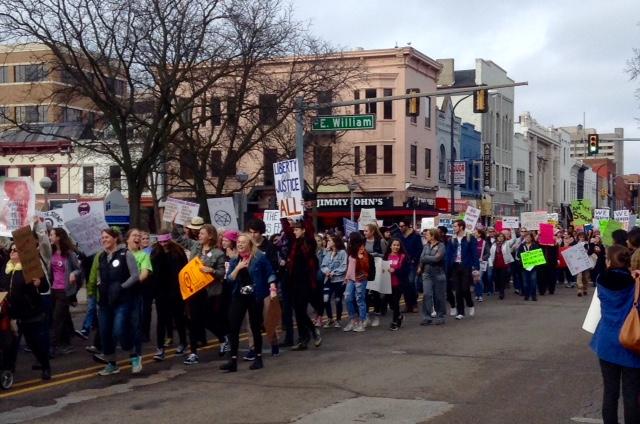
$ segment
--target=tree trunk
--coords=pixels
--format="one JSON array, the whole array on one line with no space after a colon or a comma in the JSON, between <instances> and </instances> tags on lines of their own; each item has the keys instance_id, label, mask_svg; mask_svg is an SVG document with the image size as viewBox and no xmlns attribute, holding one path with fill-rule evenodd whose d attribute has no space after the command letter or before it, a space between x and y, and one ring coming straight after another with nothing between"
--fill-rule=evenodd
<instances>
[{"instance_id":1,"label":"tree trunk","mask_svg":"<svg viewBox=\"0 0 640 424\"><path fill-rule=\"evenodd\" d=\"M140 228L142 221L141 204L141 200L142 194L144 190L144 181L140 182L129 178L127 178L128 186L128 198L130 210L130 228Z\"/></svg>"}]
</instances>

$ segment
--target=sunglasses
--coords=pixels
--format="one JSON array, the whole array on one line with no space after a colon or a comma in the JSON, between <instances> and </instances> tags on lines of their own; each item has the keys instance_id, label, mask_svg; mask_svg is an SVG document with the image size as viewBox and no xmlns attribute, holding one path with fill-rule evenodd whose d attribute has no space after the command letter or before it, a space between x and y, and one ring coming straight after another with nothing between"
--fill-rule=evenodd
<instances>
[{"instance_id":1,"label":"sunglasses","mask_svg":"<svg viewBox=\"0 0 640 424\"><path fill-rule=\"evenodd\" d=\"M10 252L17 252L18 251L17 248L14 247L10 249Z\"/></svg>"}]
</instances>

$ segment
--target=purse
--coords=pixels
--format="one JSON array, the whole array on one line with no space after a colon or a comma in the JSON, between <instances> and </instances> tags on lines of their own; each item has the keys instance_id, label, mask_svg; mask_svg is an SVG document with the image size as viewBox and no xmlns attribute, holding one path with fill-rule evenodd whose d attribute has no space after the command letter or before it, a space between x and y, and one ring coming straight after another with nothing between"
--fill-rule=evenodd
<instances>
[{"instance_id":1,"label":"purse","mask_svg":"<svg viewBox=\"0 0 640 424\"><path fill-rule=\"evenodd\" d=\"M619 335L619 341L623 347L637 354L640 354L640 312L638 308L638 302L640 294L640 278L636 278L635 292L632 307L624 322Z\"/></svg>"}]
</instances>

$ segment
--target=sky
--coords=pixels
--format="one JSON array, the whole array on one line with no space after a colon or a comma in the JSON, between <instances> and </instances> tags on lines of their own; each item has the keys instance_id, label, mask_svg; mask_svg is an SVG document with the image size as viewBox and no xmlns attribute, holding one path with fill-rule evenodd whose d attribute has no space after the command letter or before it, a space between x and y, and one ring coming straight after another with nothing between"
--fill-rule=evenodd
<instances>
[{"instance_id":1,"label":"sky","mask_svg":"<svg viewBox=\"0 0 640 424\"><path fill-rule=\"evenodd\" d=\"M295 0L293 4L295 18L309 23L309 32L341 49L350 50L360 46L366 49L391 48L409 44L433 59L454 58L456 69L473 69L476 57L491 60L507 71L509 76L517 82L528 81L529 86L515 88L515 117L527 110L540 124L550 127L582 125L584 112L586 128L595 128L601 133L613 132L614 127L624 128L625 137L640 138L640 99L636 95L640 81L632 81L625 70L635 48L640 49L640 0L580 0L539 0L530 2L486 0L482 1L384 0ZM640 173L640 141L627 141L625 145L625 173Z\"/></svg>"}]
</instances>

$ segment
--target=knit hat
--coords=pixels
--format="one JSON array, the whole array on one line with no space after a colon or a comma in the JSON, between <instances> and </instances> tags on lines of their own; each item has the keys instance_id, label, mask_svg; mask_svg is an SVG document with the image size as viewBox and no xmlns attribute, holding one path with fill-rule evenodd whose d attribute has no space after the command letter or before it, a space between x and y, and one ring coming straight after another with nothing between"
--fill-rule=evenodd
<instances>
[{"instance_id":1,"label":"knit hat","mask_svg":"<svg viewBox=\"0 0 640 424\"><path fill-rule=\"evenodd\" d=\"M232 230L225 230L223 234L223 238L233 242L237 242L239 235L238 231Z\"/></svg>"}]
</instances>

